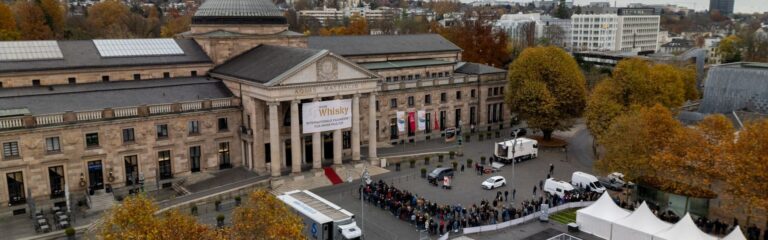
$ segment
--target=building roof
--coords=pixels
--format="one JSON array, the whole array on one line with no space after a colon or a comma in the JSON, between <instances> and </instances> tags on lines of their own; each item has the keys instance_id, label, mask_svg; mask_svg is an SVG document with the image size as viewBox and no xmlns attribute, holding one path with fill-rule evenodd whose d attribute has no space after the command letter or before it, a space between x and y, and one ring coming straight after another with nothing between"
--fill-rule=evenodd
<instances>
[{"instance_id":1,"label":"building roof","mask_svg":"<svg viewBox=\"0 0 768 240\"><path fill-rule=\"evenodd\" d=\"M461 51L460 48L448 40L437 34L417 34L413 35L372 35L350 36L314 36L308 38L308 44L309 48L318 49L326 49L336 54L344 56L369 55L377 55L403 53L435 52L454 51Z\"/></svg>"},{"instance_id":2,"label":"building roof","mask_svg":"<svg viewBox=\"0 0 768 240\"><path fill-rule=\"evenodd\" d=\"M139 66L162 65L188 64L199 63L212 63L209 57L195 41L191 39L174 39L185 54L179 55L140 56L118 57L102 57L92 40L58 41L58 45L63 55L63 59L33 60L4 61L0 63L0 73L13 72L37 71L71 69L96 68Z\"/></svg>"},{"instance_id":3,"label":"building roof","mask_svg":"<svg viewBox=\"0 0 768 240\"><path fill-rule=\"evenodd\" d=\"M660 47L671 48L669 47L680 48L692 48L695 46L694 45L693 41L689 40L681 39L672 39L672 41L664 44Z\"/></svg>"},{"instance_id":4,"label":"building roof","mask_svg":"<svg viewBox=\"0 0 768 240\"><path fill-rule=\"evenodd\" d=\"M754 63L743 63L738 63L724 64L711 67L707 75L707 79L704 83L703 98L700 106L699 111L703 113L725 113L737 110L747 109L761 113L768 113L768 64Z\"/></svg>"},{"instance_id":5,"label":"building roof","mask_svg":"<svg viewBox=\"0 0 768 240\"><path fill-rule=\"evenodd\" d=\"M455 72L467 74L478 75L498 73L506 73L505 70L486 65L477 63L467 62L461 62L457 64Z\"/></svg>"},{"instance_id":6,"label":"building roof","mask_svg":"<svg viewBox=\"0 0 768 240\"><path fill-rule=\"evenodd\" d=\"M312 59L316 56L326 53L327 51L320 50L269 45L260 45L239 55L214 68L211 73L224 75L263 84L268 82L279 76L300 65L304 62Z\"/></svg>"},{"instance_id":7,"label":"building roof","mask_svg":"<svg viewBox=\"0 0 768 240\"><path fill-rule=\"evenodd\" d=\"M143 80L134 80L67 85L59 85L39 87L10 88L0 89L0 110L13 110L27 109L33 115L60 113L70 111L85 111L112 108L147 105L232 97L232 94L221 81L209 79L204 77L188 77L182 78Z\"/></svg>"},{"instance_id":8,"label":"building roof","mask_svg":"<svg viewBox=\"0 0 768 240\"><path fill-rule=\"evenodd\" d=\"M256 23L267 24L286 24L287 22L283 14L273 2L269 0L205 0L195 13L192 19L193 23L202 24L238 24L248 23L252 24Z\"/></svg>"},{"instance_id":9,"label":"building roof","mask_svg":"<svg viewBox=\"0 0 768 240\"><path fill-rule=\"evenodd\" d=\"M367 69L372 70L384 69L395 68L399 68L418 67L440 65L451 65L455 63L447 61L432 59L419 59L417 60L390 61L380 62L361 63L357 64Z\"/></svg>"}]
</instances>

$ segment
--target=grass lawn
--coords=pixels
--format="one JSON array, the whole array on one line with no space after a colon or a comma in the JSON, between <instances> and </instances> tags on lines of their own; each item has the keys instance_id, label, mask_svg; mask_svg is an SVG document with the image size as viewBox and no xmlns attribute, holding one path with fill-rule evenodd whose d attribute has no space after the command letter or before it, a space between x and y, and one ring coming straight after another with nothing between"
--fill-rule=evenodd
<instances>
[{"instance_id":1,"label":"grass lawn","mask_svg":"<svg viewBox=\"0 0 768 240\"><path fill-rule=\"evenodd\" d=\"M549 219L556 222L563 224L567 224L576 221L576 212L579 208L571 208L573 209L569 209L558 212L549 216Z\"/></svg>"}]
</instances>

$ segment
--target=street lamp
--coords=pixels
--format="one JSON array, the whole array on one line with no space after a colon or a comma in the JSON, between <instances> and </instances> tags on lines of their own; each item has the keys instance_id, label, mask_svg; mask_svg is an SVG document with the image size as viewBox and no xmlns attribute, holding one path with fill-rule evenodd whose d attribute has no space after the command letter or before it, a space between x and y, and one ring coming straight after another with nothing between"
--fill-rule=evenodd
<instances>
[{"instance_id":1,"label":"street lamp","mask_svg":"<svg viewBox=\"0 0 768 240\"><path fill-rule=\"evenodd\" d=\"M361 174L361 184L362 186L360 190L361 210L361 219L360 217L361 224L361 228L362 234L365 234L364 225L364 200L363 193L365 189L366 184L370 182L370 176L366 166L364 164L364 168Z\"/></svg>"},{"instance_id":2,"label":"street lamp","mask_svg":"<svg viewBox=\"0 0 768 240\"><path fill-rule=\"evenodd\" d=\"M517 142L516 140L520 129L513 130L514 134L512 148L512 157L511 155L512 163L512 185L513 191L516 191L515 184L516 186L515 173L515 161L516 163L515 154L515 149Z\"/></svg>"}]
</instances>

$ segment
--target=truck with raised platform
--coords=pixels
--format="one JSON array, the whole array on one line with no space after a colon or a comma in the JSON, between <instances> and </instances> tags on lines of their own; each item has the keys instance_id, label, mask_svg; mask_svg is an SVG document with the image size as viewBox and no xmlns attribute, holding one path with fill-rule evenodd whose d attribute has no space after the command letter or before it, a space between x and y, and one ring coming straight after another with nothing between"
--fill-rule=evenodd
<instances>
[{"instance_id":1,"label":"truck with raised platform","mask_svg":"<svg viewBox=\"0 0 768 240\"><path fill-rule=\"evenodd\" d=\"M354 215L329 201L307 190L293 190L285 193L276 197L289 206L301 217L305 226L303 231L308 239L327 240L360 240L362 237L362 232L356 223Z\"/></svg>"},{"instance_id":2,"label":"truck with raised platform","mask_svg":"<svg viewBox=\"0 0 768 240\"><path fill-rule=\"evenodd\" d=\"M507 164L512 163L512 161L519 162L524 160L533 159L537 157L538 153L538 142L535 140L527 138L518 138L514 139L495 143L494 151L494 155L497 161Z\"/></svg>"}]
</instances>

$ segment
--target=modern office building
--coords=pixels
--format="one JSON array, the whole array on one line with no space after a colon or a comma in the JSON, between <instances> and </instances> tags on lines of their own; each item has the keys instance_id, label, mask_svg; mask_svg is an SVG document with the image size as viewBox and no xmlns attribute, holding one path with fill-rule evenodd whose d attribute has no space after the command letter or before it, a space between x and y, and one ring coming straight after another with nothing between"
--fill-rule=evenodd
<instances>
[{"instance_id":1,"label":"modern office building","mask_svg":"<svg viewBox=\"0 0 768 240\"><path fill-rule=\"evenodd\" d=\"M658 50L658 40L660 21L660 16L653 14L653 9L619 8L617 14L578 14L572 16L571 40L572 48L576 51L611 51L634 52L654 52Z\"/></svg>"},{"instance_id":2,"label":"modern office building","mask_svg":"<svg viewBox=\"0 0 768 240\"><path fill-rule=\"evenodd\" d=\"M720 12L721 14L725 15L729 15L733 14L734 4L735 4L735 0L710 0L709 7L709 11L711 12L716 10Z\"/></svg>"},{"instance_id":3,"label":"modern office building","mask_svg":"<svg viewBox=\"0 0 768 240\"><path fill-rule=\"evenodd\" d=\"M286 175L351 161L377 161L376 146L405 143L440 137L447 128L487 130L510 127L511 114L503 102L506 71L485 65L461 61L461 49L439 35L357 36L309 37L289 31L286 19L271 1L207 0L193 16L191 30L173 39L138 39L0 42L0 144L3 148L0 163L0 215L27 211L31 200L37 208L63 202L66 189L74 199L84 199L88 188L101 193L107 188L120 195L140 185L147 188L172 186L195 174L216 172L226 168L239 167L278 179Z\"/></svg>"}]
</instances>

